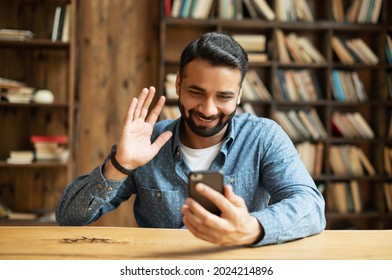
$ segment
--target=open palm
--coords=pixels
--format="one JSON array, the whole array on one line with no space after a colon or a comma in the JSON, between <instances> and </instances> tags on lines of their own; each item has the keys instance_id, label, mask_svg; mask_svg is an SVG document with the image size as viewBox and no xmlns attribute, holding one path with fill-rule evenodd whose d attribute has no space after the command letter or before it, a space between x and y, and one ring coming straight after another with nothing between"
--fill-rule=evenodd
<instances>
[{"instance_id":1,"label":"open palm","mask_svg":"<svg viewBox=\"0 0 392 280\"><path fill-rule=\"evenodd\" d=\"M150 161L158 152L161 148L171 137L172 133L168 131L162 134L151 144L151 137L153 130L153 128L164 105L165 101L165 97L161 96L154 108L148 113L149 108L155 94L155 87L150 87L149 89L145 88L143 89L138 98L134 98L131 103L124 121L122 133L119 141L117 147L116 159L122 166L128 169L134 169L144 165Z\"/></svg>"}]
</instances>

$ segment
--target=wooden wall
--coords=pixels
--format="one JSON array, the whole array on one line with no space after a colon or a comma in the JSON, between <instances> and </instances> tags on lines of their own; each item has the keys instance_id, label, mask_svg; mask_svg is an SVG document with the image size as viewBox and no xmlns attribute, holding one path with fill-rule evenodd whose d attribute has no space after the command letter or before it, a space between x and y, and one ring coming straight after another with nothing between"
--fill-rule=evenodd
<instances>
[{"instance_id":1,"label":"wooden wall","mask_svg":"<svg viewBox=\"0 0 392 280\"><path fill-rule=\"evenodd\" d=\"M78 2L78 17L76 31L78 40L77 55L77 74L76 81L77 87L78 113L76 119L75 133L76 137L76 176L90 171L101 163L119 137L123 119L132 97L138 95L142 88L152 85L157 86L158 62L158 41L159 1L153 0L84 0ZM129 226L134 225L132 210L132 201L128 201L116 210L97 221L94 225L117 226Z\"/></svg>"}]
</instances>

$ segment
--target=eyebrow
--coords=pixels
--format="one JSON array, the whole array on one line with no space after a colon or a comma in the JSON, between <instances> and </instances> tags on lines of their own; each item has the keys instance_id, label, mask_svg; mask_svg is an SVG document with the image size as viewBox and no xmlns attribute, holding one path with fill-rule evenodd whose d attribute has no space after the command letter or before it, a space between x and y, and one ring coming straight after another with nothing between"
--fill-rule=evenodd
<instances>
[{"instance_id":1,"label":"eyebrow","mask_svg":"<svg viewBox=\"0 0 392 280\"><path fill-rule=\"evenodd\" d=\"M188 89L198 90L199 91L206 92L206 89L200 87L196 85L191 85L187 87L189 88ZM218 91L219 94L229 95L233 95L233 97L236 93L232 91L228 90L226 91Z\"/></svg>"}]
</instances>

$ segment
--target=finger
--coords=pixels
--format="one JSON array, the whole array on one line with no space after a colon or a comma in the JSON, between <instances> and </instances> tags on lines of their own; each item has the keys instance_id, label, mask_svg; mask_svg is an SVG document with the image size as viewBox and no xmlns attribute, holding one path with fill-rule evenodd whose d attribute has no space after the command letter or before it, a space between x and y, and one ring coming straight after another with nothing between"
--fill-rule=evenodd
<instances>
[{"instance_id":1,"label":"finger","mask_svg":"<svg viewBox=\"0 0 392 280\"><path fill-rule=\"evenodd\" d=\"M205 226L209 229L221 228L222 219L218 216L214 214L213 214L207 210L196 201L193 199L189 198L185 202L189 209L192 215L189 216L193 217L192 221L194 221L194 225L200 227Z\"/></svg>"},{"instance_id":2,"label":"finger","mask_svg":"<svg viewBox=\"0 0 392 280\"><path fill-rule=\"evenodd\" d=\"M145 119L148 113L149 108L152 102L156 91L154 86L153 88L152 85L149 89L147 96L142 106L140 114L140 118L141 118Z\"/></svg>"},{"instance_id":3,"label":"finger","mask_svg":"<svg viewBox=\"0 0 392 280\"><path fill-rule=\"evenodd\" d=\"M137 98L133 98L130 105L126 115L124 119L124 125L129 122L131 122L133 121L134 113L136 106L138 101Z\"/></svg>"},{"instance_id":4,"label":"finger","mask_svg":"<svg viewBox=\"0 0 392 280\"><path fill-rule=\"evenodd\" d=\"M160 135L152 144L153 148L158 152L163 146L171 137L173 133L170 131L166 131Z\"/></svg>"},{"instance_id":5,"label":"finger","mask_svg":"<svg viewBox=\"0 0 392 280\"><path fill-rule=\"evenodd\" d=\"M242 197L239 196L234 193L231 186L229 185L225 185L224 188L224 194L227 199L236 206L239 207L246 207L245 201L244 201Z\"/></svg>"},{"instance_id":6,"label":"finger","mask_svg":"<svg viewBox=\"0 0 392 280\"><path fill-rule=\"evenodd\" d=\"M135 109L134 114L134 115L133 119L135 120L139 118L140 116L142 107L147 97L149 90L147 88L143 88L137 99L138 101L138 102Z\"/></svg>"},{"instance_id":7,"label":"finger","mask_svg":"<svg viewBox=\"0 0 392 280\"><path fill-rule=\"evenodd\" d=\"M183 205L182 210L184 217L183 215L183 220L184 224L188 230L189 230L197 237L210 242L214 242L214 238L209 234L213 231L212 230L204 226L203 225L196 215L194 215L188 206L189 205Z\"/></svg>"},{"instance_id":8,"label":"finger","mask_svg":"<svg viewBox=\"0 0 392 280\"><path fill-rule=\"evenodd\" d=\"M215 205L223 212L225 212L234 211L232 203L223 195L210 187L204 184L200 183L198 183L195 188L199 193L208 199Z\"/></svg>"},{"instance_id":9,"label":"finger","mask_svg":"<svg viewBox=\"0 0 392 280\"><path fill-rule=\"evenodd\" d=\"M154 108L151 110L146 120L146 122L151 123L149 124L154 125L158 118L164 106L166 100L165 96L161 96L158 101Z\"/></svg>"}]
</instances>

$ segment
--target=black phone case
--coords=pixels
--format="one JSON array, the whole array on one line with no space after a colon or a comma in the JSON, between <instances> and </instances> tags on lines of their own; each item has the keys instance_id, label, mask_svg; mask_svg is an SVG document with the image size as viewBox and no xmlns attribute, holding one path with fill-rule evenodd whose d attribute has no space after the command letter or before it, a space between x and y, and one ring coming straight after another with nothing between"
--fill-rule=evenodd
<instances>
[{"instance_id":1,"label":"black phone case","mask_svg":"<svg viewBox=\"0 0 392 280\"><path fill-rule=\"evenodd\" d=\"M205 171L200 171L196 172L191 172L189 176L189 196L196 200L200 204L208 211L219 216L221 212L219 208L215 206L212 202L203 196L198 193L195 189L195 185L199 182L201 182L219 192L223 194L224 179L223 174L219 172Z\"/></svg>"}]
</instances>

